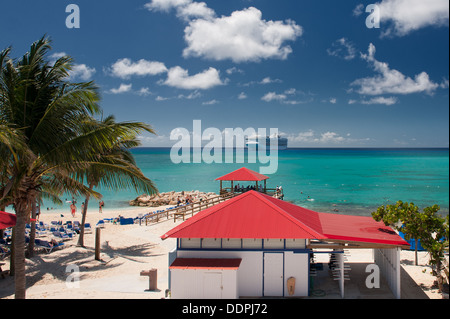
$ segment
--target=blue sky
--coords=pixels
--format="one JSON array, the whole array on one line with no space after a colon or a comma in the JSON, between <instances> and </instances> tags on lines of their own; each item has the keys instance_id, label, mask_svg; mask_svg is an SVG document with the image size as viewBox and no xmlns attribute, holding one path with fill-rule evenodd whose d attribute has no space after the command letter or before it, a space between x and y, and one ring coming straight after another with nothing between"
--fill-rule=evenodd
<instances>
[{"instance_id":1,"label":"blue sky","mask_svg":"<svg viewBox=\"0 0 450 319\"><path fill-rule=\"evenodd\" d=\"M289 147L449 147L449 6L447 0L384 0L380 1L292 0L145 0L123 1L49 0L43 1L3 0L0 15L0 48L13 47L13 56L18 57L27 51L31 43L46 34L53 40L53 59L66 53L76 59L71 81L94 80L100 88L104 114L114 114L119 121L143 121L152 125L159 136L142 136L144 146L171 146L170 132L180 127L192 130L193 120L202 120L202 128L276 128L289 139ZM367 28L365 8L374 2L380 9L380 28ZM73 3L80 8L80 28L66 28L67 6Z\"/></svg>"}]
</instances>

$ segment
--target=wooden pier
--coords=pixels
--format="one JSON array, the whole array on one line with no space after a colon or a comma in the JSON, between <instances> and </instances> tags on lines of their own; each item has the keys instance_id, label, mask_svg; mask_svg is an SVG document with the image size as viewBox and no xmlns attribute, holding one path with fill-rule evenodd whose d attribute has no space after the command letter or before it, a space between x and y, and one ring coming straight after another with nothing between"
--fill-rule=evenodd
<instances>
[{"instance_id":1,"label":"wooden pier","mask_svg":"<svg viewBox=\"0 0 450 319\"><path fill-rule=\"evenodd\" d=\"M162 212L151 214L144 216L145 221L145 225L154 222L159 222L162 218L167 220L173 218L174 222L181 218L181 219L185 220L187 216L192 217L196 213L225 201L234 197L238 195L233 193L224 193L226 194L219 195L189 204L183 205L178 206L171 209L168 209Z\"/></svg>"}]
</instances>

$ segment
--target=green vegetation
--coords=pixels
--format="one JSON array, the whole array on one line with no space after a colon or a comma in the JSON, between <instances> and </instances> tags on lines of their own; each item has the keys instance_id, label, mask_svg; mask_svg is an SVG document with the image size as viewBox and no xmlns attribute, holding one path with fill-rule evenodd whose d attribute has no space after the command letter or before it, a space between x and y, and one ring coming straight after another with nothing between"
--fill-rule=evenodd
<instances>
[{"instance_id":1,"label":"green vegetation","mask_svg":"<svg viewBox=\"0 0 450 319\"><path fill-rule=\"evenodd\" d=\"M25 226L37 201L43 198L51 199L57 202L64 193L69 193L75 197L84 196L88 201L91 196L99 200L102 195L93 189L100 184L109 188L131 188L151 194L157 191L152 181L145 177L136 165L128 149L140 145L136 137L142 132L154 133L150 126L143 123L117 122L112 116L102 120L95 119L101 116L100 97L97 86L93 82L71 83L69 75L73 61L67 56L60 58L52 64L47 57L51 48L49 38L43 37L31 45L29 52L19 59L11 59L11 48L0 51L0 208L12 205L17 216L17 223L14 229L14 256L12 260L15 278L15 298L25 298L26 290L25 255Z\"/></svg>"},{"instance_id":2,"label":"green vegetation","mask_svg":"<svg viewBox=\"0 0 450 319\"><path fill-rule=\"evenodd\" d=\"M412 203L406 203L399 201L394 205L380 206L377 211L372 213L373 218L377 221L383 221L385 225L390 226L404 234L406 240L415 239L415 264L418 265L417 256L417 249L419 239L423 248L427 250L430 255L429 263L433 269L433 274L436 276L439 289L442 293L443 285L443 280L442 271L444 271L443 262L445 257L443 253L448 252L449 242L449 216L443 217L438 214L440 207L436 205L424 208L422 213L417 206Z\"/></svg>"}]
</instances>

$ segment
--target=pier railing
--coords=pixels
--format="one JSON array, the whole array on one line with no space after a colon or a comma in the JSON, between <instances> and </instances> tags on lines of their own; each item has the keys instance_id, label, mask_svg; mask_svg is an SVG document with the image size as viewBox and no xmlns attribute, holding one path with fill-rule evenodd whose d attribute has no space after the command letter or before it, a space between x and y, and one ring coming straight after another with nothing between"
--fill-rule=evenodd
<instances>
[{"instance_id":1,"label":"pier railing","mask_svg":"<svg viewBox=\"0 0 450 319\"><path fill-rule=\"evenodd\" d=\"M151 214L144 217L145 221L145 225L154 222L159 222L162 218L167 220L173 217L175 223L179 218L183 218L183 222L189 214L191 217L195 214L205 209L213 206L239 195L235 193L225 193L227 194L222 194L189 204L184 205L175 207L171 209L166 210L162 212Z\"/></svg>"},{"instance_id":2,"label":"pier railing","mask_svg":"<svg viewBox=\"0 0 450 319\"><path fill-rule=\"evenodd\" d=\"M246 192L252 190L266 194L270 196L277 197L281 197L282 193L283 195L283 190L281 190L274 188L268 188L260 190L261 189L254 189L243 187L245 188L234 189L230 187L225 187L221 190L225 193L230 193L241 194Z\"/></svg>"}]
</instances>

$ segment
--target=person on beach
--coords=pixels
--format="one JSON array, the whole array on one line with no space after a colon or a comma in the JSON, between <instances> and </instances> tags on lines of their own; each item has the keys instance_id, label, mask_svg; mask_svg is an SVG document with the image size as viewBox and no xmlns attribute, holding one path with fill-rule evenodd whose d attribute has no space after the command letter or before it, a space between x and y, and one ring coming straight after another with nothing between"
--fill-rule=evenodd
<instances>
[{"instance_id":1,"label":"person on beach","mask_svg":"<svg viewBox=\"0 0 450 319\"><path fill-rule=\"evenodd\" d=\"M75 215L77 208L76 210L76 206L72 201L72 204L70 206L71 213L74 218L75 216Z\"/></svg>"},{"instance_id":2,"label":"person on beach","mask_svg":"<svg viewBox=\"0 0 450 319\"><path fill-rule=\"evenodd\" d=\"M99 203L99 213L102 213L102 210L104 206L104 203L102 199Z\"/></svg>"}]
</instances>

